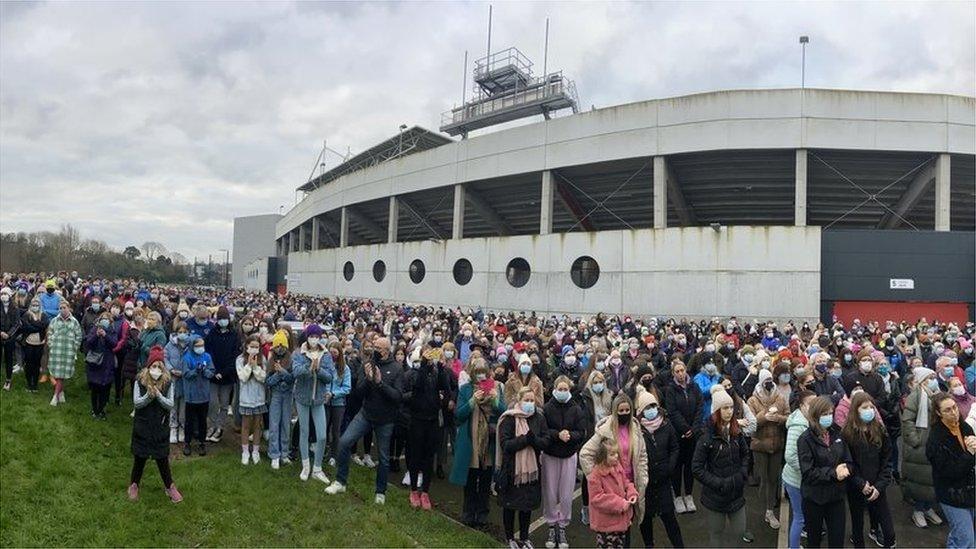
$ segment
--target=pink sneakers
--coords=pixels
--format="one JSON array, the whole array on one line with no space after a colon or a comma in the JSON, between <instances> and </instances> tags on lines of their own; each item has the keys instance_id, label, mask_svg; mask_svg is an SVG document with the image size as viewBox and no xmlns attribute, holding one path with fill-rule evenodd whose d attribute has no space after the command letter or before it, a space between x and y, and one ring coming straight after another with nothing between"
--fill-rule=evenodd
<instances>
[{"instance_id":1,"label":"pink sneakers","mask_svg":"<svg viewBox=\"0 0 976 549\"><path fill-rule=\"evenodd\" d=\"M139 492L139 488L137 483L131 483L127 491L129 500L134 501L138 500Z\"/></svg>"},{"instance_id":2,"label":"pink sneakers","mask_svg":"<svg viewBox=\"0 0 976 549\"><path fill-rule=\"evenodd\" d=\"M421 505L421 498L420 494L416 491L411 491L409 497L410 504L412 508L419 508Z\"/></svg>"},{"instance_id":3,"label":"pink sneakers","mask_svg":"<svg viewBox=\"0 0 976 549\"><path fill-rule=\"evenodd\" d=\"M170 488L165 490L168 495L173 503L178 503L183 501L183 496L178 490L175 484L172 484Z\"/></svg>"},{"instance_id":4,"label":"pink sneakers","mask_svg":"<svg viewBox=\"0 0 976 549\"><path fill-rule=\"evenodd\" d=\"M419 500L420 498L420 505L423 510L432 510L432 505L428 493L420 493Z\"/></svg>"}]
</instances>

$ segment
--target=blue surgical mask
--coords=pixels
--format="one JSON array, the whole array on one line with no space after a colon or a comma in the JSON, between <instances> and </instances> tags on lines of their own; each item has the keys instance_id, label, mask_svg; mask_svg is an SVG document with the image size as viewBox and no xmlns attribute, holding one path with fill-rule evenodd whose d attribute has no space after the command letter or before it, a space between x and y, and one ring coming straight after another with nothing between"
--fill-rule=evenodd
<instances>
[{"instance_id":1,"label":"blue surgical mask","mask_svg":"<svg viewBox=\"0 0 976 549\"><path fill-rule=\"evenodd\" d=\"M181 333L177 334L177 341L182 344L186 342L188 338L188 334L186 333Z\"/></svg>"},{"instance_id":2,"label":"blue surgical mask","mask_svg":"<svg viewBox=\"0 0 976 549\"><path fill-rule=\"evenodd\" d=\"M951 366L946 366L948 367L944 367L943 372L944 376L947 378L952 377L954 374L954 368Z\"/></svg>"},{"instance_id":3,"label":"blue surgical mask","mask_svg":"<svg viewBox=\"0 0 976 549\"><path fill-rule=\"evenodd\" d=\"M862 421L866 423L869 423L875 419L875 411L872 407L868 409L863 409L859 410L859 416Z\"/></svg>"},{"instance_id":4,"label":"blue surgical mask","mask_svg":"<svg viewBox=\"0 0 976 549\"><path fill-rule=\"evenodd\" d=\"M939 390L939 386L937 380L933 378L928 381L928 388L933 392L935 392Z\"/></svg>"},{"instance_id":5,"label":"blue surgical mask","mask_svg":"<svg viewBox=\"0 0 976 549\"><path fill-rule=\"evenodd\" d=\"M199 355L203 354L205 351L205 347L201 346L195 346L194 348L194 352Z\"/></svg>"},{"instance_id":6,"label":"blue surgical mask","mask_svg":"<svg viewBox=\"0 0 976 549\"><path fill-rule=\"evenodd\" d=\"M101 304L96 302L92 302L94 303L91 303L91 309L96 312L100 310L101 306Z\"/></svg>"},{"instance_id":7,"label":"blue surgical mask","mask_svg":"<svg viewBox=\"0 0 976 549\"><path fill-rule=\"evenodd\" d=\"M221 327L227 327L229 324L229 319L219 319L218 321L218 325Z\"/></svg>"},{"instance_id":8,"label":"blue surgical mask","mask_svg":"<svg viewBox=\"0 0 976 549\"><path fill-rule=\"evenodd\" d=\"M600 383L596 383L596 384L591 385L591 388L594 393L599 394L603 392L604 388L604 384Z\"/></svg>"},{"instance_id":9,"label":"blue surgical mask","mask_svg":"<svg viewBox=\"0 0 976 549\"><path fill-rule=\"evenodd\" d=\"M556 400L561 403L565 403L569 401L571 397L571 393L568 389L564 391L558 390L553 391L553 395Z\"/></svg>"},{"instance_id":10,"label":"blue surgical mask","mask_svg":"<svg viewBox=\"0 0 976 549\"><path fill-rule=\"evenodd\" d=\"M645 419L649 420L653 420L658 417L659 411L657 407L649 408L644 410L643 415Z\"/></svg>"},{"instance_id":11,"label":"blue surgical mask","mask_svg":"<svg viewBox=\"0 0 976 549\"><path fill-rule=\"evenodd\" d=\"M529 375L532 371L532 365L529 363L524 363L519 366L520 373L523 375Z\"/></svg>"},{"instance_id":12,"label":"blue surgical mask","mask_svg":"<svg viewBox=\"0 0 976 549\"><path fill-rule=\"evenodd\" d=\"M705 369L710 375L715 375L717 372L717 368L715 364L711 362L710 362L706 364Z\"/></svg>"},{"instance_id":13,"label":"blue surgical mask","mask_svg":"<svg viewBox=\"0 0 976 549\"><path fill-rule=\"evenodd\" d=\"M744 363L748 365L752 363L754 356L753 354L744 354L742 358Z\"/></svg>"},{"instance_id":14,"label":"blue surgical mask","mask_svg":"<svg viewBox=\"0 0 976 549\"><path fill-rule=\"evenodd\" d=\"M886 377L890 374L892 368L888 365L882 365L878 367L878 372L881 376Z\"/></svg>"},{"instance_id":15,"label":"blue surgical mask","mask_svg":"<svg viewBox=\"0 0 976 549\"><path fill-rule=\"evenodd\" d=\"M779 375L778 379L781 384L785 384L790 382L791 377L789 373L784 373Z\"/></svg>"},{"instance_id":16,"label":"blue surgical mask","mask_svg":"<svg viewBox=\"0 0 976 549\"><path fill-rule=\"evenodd\" d=\"M832 415L828 414L829 415L824 415L819 418L819 423L822 428L826 429L830 427L833 423L833 419Z\"/></svg>"},{"instance_id":17,"label":"blue surgical mask","mask_svg":"<svg viewBox=\"0 0 976 549\"><path fill-rule=\"evenodd\" d=\"M841 370L836 370L836 369L830 371L830 375L835 378L838 378L842 377L843 371Z\"/></svg>"},{"instance_id":18,"label":"blue surgical mask","mask_svg":"<svg viewBox=\"0 0 976 549\"><path fill-rule=\"evenodd\" d=\"M535 402L521 402L521 408L523 412L529 415L534 414L535 410Z\"/></svg>"},{"instance_id":19,"label":"blue surgical mask","mask_svg":"<svg viewBox=\"0 0 976 549\"><path fill-rule=\"evenodd\" d=\"M604 361L597 361L595 364L595 369L598 371L604 371L606 366Z\"/></svg>"},{"instance_id":20,"label":"blue surgical mask","mask_svg":"<svg viewBox=\"0 0 976 549\"><path fill-rule=\"evenodd\" d=\"M110 325L110 324L109 320L105 319L103 319L99 321L99 326L103 329L108 329Z\"/></svg>"}]
</instances>

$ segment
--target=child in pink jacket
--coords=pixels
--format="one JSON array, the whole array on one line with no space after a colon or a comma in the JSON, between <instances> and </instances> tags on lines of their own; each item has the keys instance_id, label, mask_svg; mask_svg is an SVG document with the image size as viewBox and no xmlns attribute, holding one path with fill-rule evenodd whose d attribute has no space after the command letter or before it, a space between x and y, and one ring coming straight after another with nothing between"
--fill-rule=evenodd
<instances>
[{"instance_id":1,"label":"child in pink jacket","mask_svg":"<svg viewBox=\"0 0 976 549\"><path fill-rule=\"evenodd\" d=\"M633 514L633 506L638 502L638 494L632 481L628 480L619 462L619 451L615 445L609 446L603 443L595 455L595 464L587 480L589 495L590 528L596 533L596 543L598 547L625 547Z\"/></svg>"}]
</instances>

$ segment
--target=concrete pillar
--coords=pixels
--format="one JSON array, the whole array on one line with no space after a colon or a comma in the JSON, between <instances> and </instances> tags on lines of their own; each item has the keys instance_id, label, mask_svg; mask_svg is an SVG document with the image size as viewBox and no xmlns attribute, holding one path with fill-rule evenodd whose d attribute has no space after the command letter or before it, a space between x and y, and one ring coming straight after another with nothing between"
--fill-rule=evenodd
<instances>
[{"instance_id":1,"label":"concrete pillar","mask_svg":"<svg viewBox=\"0 0 976 549\"><path fill-rule=\"evenodd\" d=\"M554 186L553 176L550 170L544 170L542 174L540 209L540 235L552 234L553 229Z\"/></svg>"},{"instance_id":2,"label":"concrete pillar","mask_svg":"<svg viewBox=\"0 0 976 549\"><path fill-rule=\"evenodd\" d=\"M465 188L463 184L456 184L454 187L454 203L453 212L452 235L452 239L462 239L464 232L465 198Z\"/></svg>"},{"instance_id":3,"label":"concrete pillar","mask_svg":"<svg viewBox=\"0 0 976 549\"><path fill-rule=\"evenodd\" d=\"M667 228L667 164L666 157L662 156L655 156L653 160L653 225L655 229L663 228Z\"/></svg>"},{"instance_id":4,"label":"concrete pillar","mask_svg":"<svg viewBox=\"0 0 976 549\"><path fill-rule=\"evenodd\" d=\"M802 227L807 225L807 168L808 166L806 149L796 149L795 154L795 226Z\"/></svg>"},{"instance_id":5,"label":"concrete pillar","mask_svg":"<svg viewBox=\"0 0 976 549\"><path fill-rule=\"evenodd\" d=\"M396 196L391 196L389 200L388 231L388 243L393 243L397 242L399 209L398 204L399 204Z\"/></svg>"},{"instance_id":6,"label":"concrete pillar","mask_svg":"<svg viewBox=\"0 0 976 549\"><path fill-rule=\"evenodd\" d=\"M943 153L938 156L935 168L935 231L950 231L950 225L951 177L950 173L951 163L949 154Z\"/></svg>"},{"instance_id":7,"label":"concrete pillar","mask_svg":"<svg viewBox=\"0 0 976 549\"><path fill-rule=\"evenodd\" d=\"M320 220L318 216L313 216L311 224L311 245L313 251L318 250L320 246Z\"/></svg>"},{"instance_id":8,"label":"concrete pillar","mask_svg":"<svg viewBox=\"0 0 976 549\"><path fill-rule=\"evenodd\" d=\"M298 249L302 252L306 251L306 247L307 241L306 236L305 225L303 224L298 226Z\"/></svg>"},{"instance_id":9,"label":"concrete pillar","mask_svg":"<svg viewBox=\"0 0 976 549\"><path fill-rule=\"evenodd\" d=\"M282 256L282 239L281 238L277 239L276 240L275 247L276 253L275 251L275 256L278 257Z\"/></svg>"},{"instance_id":10,"label":"concrete pillar","mask_svg":"<svg viewBox=\"0 0 976 549\"><path fill-rule=\"evenodd\" d=\"M348 244L348 227L349 221L347 209L346 207L342 207L341 211L340 228L340 247L346 247Z\"/></svg>"},{"instance_id":11,"label":"concrete pillar","mask_svg":"<svg viewBox=\"0 0 976 549\"><path fill-rule=\"evenodd\" d=\"M297 251L298 240L294 229L289 232L289 249L291 253Z\"/></svg>"}]
</instances>

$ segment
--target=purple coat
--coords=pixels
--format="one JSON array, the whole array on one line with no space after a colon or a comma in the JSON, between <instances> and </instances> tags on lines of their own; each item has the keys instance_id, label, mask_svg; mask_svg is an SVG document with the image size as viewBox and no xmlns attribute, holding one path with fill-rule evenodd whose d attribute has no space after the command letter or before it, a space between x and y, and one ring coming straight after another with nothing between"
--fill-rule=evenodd
<instances>
[{"instance_id":1,"label":"purple coat","mask_svg":"<svg viewBox=\"0 0 976 549\"><path fill-rule=\"evenodd\" d=\"M107 385L113 382L116 363L116 358L113 351L118 341L118 335L115 330L110 329L106 330L106 335L101 337L97 335L98 326L96 324L87 334L83 343L86 359L87 382L98 385ZM101 353L101 363L92 363L87 360L89 353Z\"/></svg>"}]
</instances>

